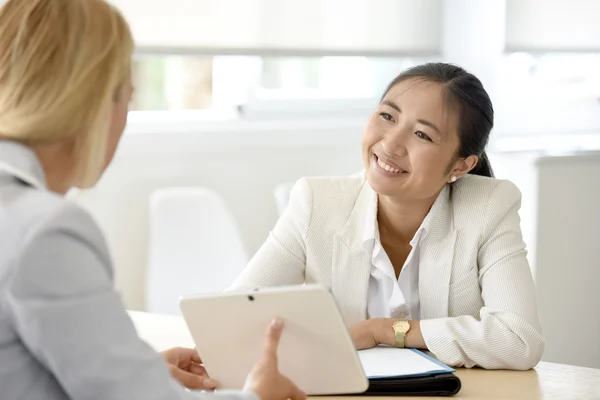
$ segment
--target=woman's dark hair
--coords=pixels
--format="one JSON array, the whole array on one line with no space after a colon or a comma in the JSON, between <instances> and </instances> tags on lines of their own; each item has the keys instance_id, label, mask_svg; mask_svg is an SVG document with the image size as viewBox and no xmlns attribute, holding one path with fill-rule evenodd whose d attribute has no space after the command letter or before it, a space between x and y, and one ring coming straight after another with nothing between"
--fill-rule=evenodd
<instances>
[{"instance_id":1,"label":"woman's dark hair","mask_svg":"<svg viewBox=\"0 0 600 400\"><path fill-rule=\"evenodd\" d=\"M491 99L478 78L457 66L445 63L429 63L410 68L404 71L389 84L382 96L382 100L391 89L401 82L410 79L415 79L442 84L448 107L454 107L458 114L458 126L459 142L458 157L466 157L472 155L478 155L478 163L469 173L493 178L493 171L485 151L489 136L493 126L494 113Z\"/></svg>"}]
</instances>

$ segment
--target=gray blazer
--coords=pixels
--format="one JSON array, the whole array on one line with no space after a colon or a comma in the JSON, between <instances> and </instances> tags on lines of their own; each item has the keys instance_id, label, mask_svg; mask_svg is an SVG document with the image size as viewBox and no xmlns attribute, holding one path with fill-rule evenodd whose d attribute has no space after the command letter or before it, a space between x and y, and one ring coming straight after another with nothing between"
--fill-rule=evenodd
<instances>
[{"instance_id":1,"label":"gray blazer","mask_svg":"<svg viewBox=\"0 0 600 400\"><path fill-rule=\"evenodd\" d=\"M214 399L257 400L256 395L247 392L191 393L172 380L162 358L137 336L135 329L124 308L120 295L114 290L112 262L102 234L90 216L76 205L46 190L43 170L33 150L14 142L0 141L0 396L2 400L107 399Z\"/></svg>"}]
</instances>

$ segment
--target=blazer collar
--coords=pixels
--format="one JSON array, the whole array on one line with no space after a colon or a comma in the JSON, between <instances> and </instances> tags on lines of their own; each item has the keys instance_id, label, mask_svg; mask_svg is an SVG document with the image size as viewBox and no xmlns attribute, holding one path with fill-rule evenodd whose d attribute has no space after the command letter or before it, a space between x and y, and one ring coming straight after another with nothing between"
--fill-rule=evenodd
<instances>
[{"instance_id":1,"label":"blazer collar","mask_svg":"<svg viewBox=\"0 0 600 400\"><path fill-rule=\"evenodd\" d=\"M0 140L0 174L6 174L12 176L29 185L41 189L46 189L46 182L43 168L35 153L32 149L25 145L14 141Z\"/></svg>"},{"instance_id":2,"label":"blazer collar","mask_svg":"<svg viewBox=\"0 0 600 400\"><path fill-rule=\"evenodd\" d=\"M451 197L452 187L450 184L446 184L439 194L435 202L435 206L432 209L431 220L428 225L428 235L435 239L445 239L450 233L454 232L453 215L451 204Z\"/></svg>"},{"instance_id":3,"label":"blazer collar","mask_svg":"<svg viewBox=\"0 0 600 400\"><path fill-rule=\"evenodd\" d=\"M373 203L377 201L377 193L373 191L368 182L364 179L363 184L353 208L347 221L339 232L339 238L348 248L356 250L363 248L365 236L364 236L369 210L373 207Z\"/></svg>"},{"instance_id":4,"label":"blazer collar","mask_svg":"<svg viewBox=\"0 0 600 400\"><path fill-rule=\"evenodd\" d=\"M365 320L367 316L367 301L368 287L371 270L371 255L363 247L366 218L366 212L372 203L373 198L376 194L365 180L348 219L342 228L334 237L332 253L332 292L337 301L341 305L340 310L346 324L351 325Z\"/></svg>"}]
</instances>

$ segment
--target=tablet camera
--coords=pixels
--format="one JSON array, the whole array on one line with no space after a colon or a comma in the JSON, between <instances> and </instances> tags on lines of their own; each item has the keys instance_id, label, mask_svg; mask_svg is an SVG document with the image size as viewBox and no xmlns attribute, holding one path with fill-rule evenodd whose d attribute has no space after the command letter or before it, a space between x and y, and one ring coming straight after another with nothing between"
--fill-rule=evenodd
<instances>
[{"instance_id":1,"label":"tablet camera","mask_svg":"<svg viewBox=\"0 0 600 400\"><path fill-rule=\"evenodd\" d=\"M253 297L255 296L249 295L248 298L249 301L254 301L255 298Z\"/></svg>"}]
</instances>

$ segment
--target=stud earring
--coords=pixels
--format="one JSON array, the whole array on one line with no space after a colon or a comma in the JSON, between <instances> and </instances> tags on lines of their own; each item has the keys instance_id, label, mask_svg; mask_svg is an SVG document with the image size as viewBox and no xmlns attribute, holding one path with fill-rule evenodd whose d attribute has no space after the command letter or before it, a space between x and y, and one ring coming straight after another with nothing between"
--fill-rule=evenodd
<instances>
[{"instance_id":1,"label":"stud earring","mask_svg":"<svg viewBox=\"0 0 600 400\"><path fill-rule=\"evenodd\" d=\"M451 180L451 184L452 183L456 182L457 178L456 176L452 176L450 182Z\"/></svg>"}]
</instances>

